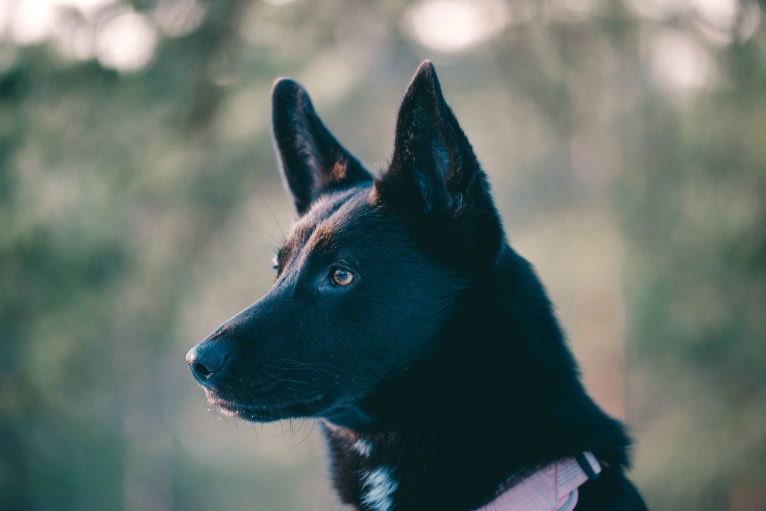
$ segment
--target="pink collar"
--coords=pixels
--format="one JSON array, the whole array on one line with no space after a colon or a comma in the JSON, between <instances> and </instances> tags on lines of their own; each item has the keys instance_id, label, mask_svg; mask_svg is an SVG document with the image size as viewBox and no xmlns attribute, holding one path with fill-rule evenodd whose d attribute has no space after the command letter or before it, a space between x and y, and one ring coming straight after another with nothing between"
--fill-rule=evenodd
<instances>
[{"instance_id":1,"label":"pink collar","mask_svg":"<svg viewBox=\"0 0 766 511\"><path fill-rule=\"evenodd\" d=\"M531 475L501 494L493 501L476 511L570 511L574 509L578 499L578 488L590 478L595 478L601 470L600 465L593 454L588 451L574 458L566 458L546 466Z\"/></svg>"}]
</instances>

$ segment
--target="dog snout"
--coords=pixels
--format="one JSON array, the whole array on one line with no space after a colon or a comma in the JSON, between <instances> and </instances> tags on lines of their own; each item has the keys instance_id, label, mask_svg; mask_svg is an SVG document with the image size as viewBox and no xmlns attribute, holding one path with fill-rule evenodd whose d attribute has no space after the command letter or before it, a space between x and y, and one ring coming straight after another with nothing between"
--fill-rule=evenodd
<instances>
[{"instance_id":1,"label":"dog snout","mask_svg":"<svg viewBox=\"0 0 766 511\"><path fill-rule=\"evenodd\" d=\"M227 351L221 342L213 342L207 341L197 345L188 352L186 356L186 360L196 380L203 386L207 388L211 388L215 386L217 377L221 375L228 359L229 359Z\"/></svg>"}]
</instances>

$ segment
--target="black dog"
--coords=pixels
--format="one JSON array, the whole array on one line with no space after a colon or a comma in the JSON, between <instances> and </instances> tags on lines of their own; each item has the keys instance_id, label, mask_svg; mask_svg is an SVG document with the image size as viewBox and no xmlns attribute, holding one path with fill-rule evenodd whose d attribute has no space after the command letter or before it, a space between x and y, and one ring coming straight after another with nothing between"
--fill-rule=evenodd
<instances>
[{"instance_id":1,"label":"black dog","mask_svg":"<svg viewBox=\"0 0 766 511\"><path fill-rule=\"evenodd\" d=\"M605 414L587 395L542 286L529 263L509 247L484 174L463 131L443 98L433 66L427 61L419 67L405 95L397 120L394 153L389 168L376 178L339 143L318 118L303 87L283 78L273 88L273 133L282 169L299 217L276 257L276 283L266 296L231 319L187 354L187 361L212 404L246 420L262 422L298 417L321 418L331 453L334 483L343 501L365 511L463 511L479 509L548 510L613 511L647 509L635 488L624 475L630 441L621 424Z\"/></svg>"}]
</instances>

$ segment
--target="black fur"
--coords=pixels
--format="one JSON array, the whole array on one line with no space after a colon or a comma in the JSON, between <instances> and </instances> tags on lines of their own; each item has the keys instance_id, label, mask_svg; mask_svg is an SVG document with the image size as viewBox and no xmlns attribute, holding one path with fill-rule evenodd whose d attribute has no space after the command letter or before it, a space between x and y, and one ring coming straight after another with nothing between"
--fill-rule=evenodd
<instances>
[{"instance_id":1,"label":"black fur","mask_svg":"<svg viewBox=\"0 0 766 511\"><path fill-rule=\"evenodd\" d=\"M362 510L420 511L429 509L468 511L491 501L499 487L514 475L589 450L603 465L602 475L582 486L577 511L645 510L639 494L625 476L630 440L619 422L607 416L587 395L544 291L530 264L508 246L484 174L463 131L444 100L433 66L426 61L418 69L403 100L397 123L394 153L390 167L376 179L337 141L318 118L304 89L292 80L279 80L273 90L274 137L286 181L294 199L299 217L278 254L278 275L271 292L233 318L187 354L188 362L212 403L249 421L270 421L293 417L321 418L330 448L334 483L342 500ZM390 477L382 491L372 497L370 475L382 467Z\"/></svg>"}]
</instances>

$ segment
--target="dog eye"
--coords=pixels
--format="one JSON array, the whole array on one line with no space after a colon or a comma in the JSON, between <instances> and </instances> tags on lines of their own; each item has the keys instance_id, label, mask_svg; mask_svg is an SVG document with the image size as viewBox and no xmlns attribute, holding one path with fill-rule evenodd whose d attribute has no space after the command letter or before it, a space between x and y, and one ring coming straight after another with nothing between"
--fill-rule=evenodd
<instances>
[{"instance_id":1,"label":"dog eye","mask_svg":"<svg viewBox=\"0 0 766 511\"><path fill-rule=\"evenodd\" d=\"M336 268L331 272L331 277L332 281L335 285L344 287L349 285L353 282L354 276L350 271L340 268Z\"/></svg>"}]
</instances>

